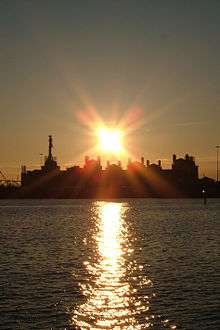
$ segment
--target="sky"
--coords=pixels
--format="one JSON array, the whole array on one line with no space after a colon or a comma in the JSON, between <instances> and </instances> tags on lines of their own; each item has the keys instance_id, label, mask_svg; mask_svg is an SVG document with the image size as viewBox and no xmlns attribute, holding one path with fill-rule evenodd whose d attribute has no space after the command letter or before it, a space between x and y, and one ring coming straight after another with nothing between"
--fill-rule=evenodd
<instances>
[{"instance_id":1,"label":"sky","mask_svg":"<svg viewBox=\"0 0 220 330\"><path fill-rule=\"evenodd\" d=\"M17 177L20 172L20 166L24 164L30 169L40 166L43 155L47 154L47 135L52 134L54 138L54 152L62 168L77 164L82 164L85 154L92 157L97 156L94 147L96 143L95 132L97 117L108 125L123 127L125 147L134 160L143 156L155 163L160 158L164 168L170 167L173 152L180 158L189 153L196 157L200 175L216 177L216 145L220 144L219 124L220 120L220 0L99 0L0 0L0 143L1 147L0 168L8 177Z\"/></svg>"}]
</instances>

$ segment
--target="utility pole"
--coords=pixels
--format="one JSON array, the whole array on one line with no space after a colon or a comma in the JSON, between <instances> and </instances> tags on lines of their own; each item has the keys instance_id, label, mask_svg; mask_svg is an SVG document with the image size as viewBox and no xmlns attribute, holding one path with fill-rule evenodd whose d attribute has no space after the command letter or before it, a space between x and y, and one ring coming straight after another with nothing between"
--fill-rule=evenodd
<instances>
[{"instance_id":1,"label":"utility pole","mask_svg":"<svg viewBox=\"0 0 220 330\"><path fill-rule=\"evenodd\" d=\"M220 146L218 145L216 145L217 153L216 168L216 173L217 183L219 180L219 174L218 176L219 170L219 150Z\"/></svg>"}]
</instances>

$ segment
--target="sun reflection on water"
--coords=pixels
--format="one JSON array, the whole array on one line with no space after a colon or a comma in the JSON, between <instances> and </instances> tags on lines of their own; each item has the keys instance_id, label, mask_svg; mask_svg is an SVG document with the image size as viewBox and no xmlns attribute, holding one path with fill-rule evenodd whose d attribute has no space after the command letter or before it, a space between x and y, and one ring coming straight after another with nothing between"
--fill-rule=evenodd
<instances>
[{"instance_id":1,"label":"sun reflection on water","mask_svg":"<svg viewBox=\"0 0 220 330\"><path fill-rule=\"evenodd\" d=\"M97 202L94 211L96 215L96 223L97 229L91 240L95 241L94 250L94 259L84 262L88 275L89 281L80 283L81 291L86 301L76 308L72 314L72 325L74 325L74 329L116 329L120 330L125 329L141 329L151 327L154 316L149 314L150 295L138 294L142 287L149 288L153 285L150 279L145 276L141 273L143 268L140 264L139 267L132 257L133 252L131 239L126 222L126 212L128 208L125 203L105 202Z\"/></svg>"},{"instance_id":2,"label":"sun reflection on water","mask_svg":"<svg viewBox=\"0 0 220 330\"><path fill-rule=\"evenodd\" d=\"M98 247L101 258L101 263L100 265L103 270L105 270L104 275L107 272L112 274L117 272L117 271L121 270L119 264L121 260L120 259L122 256L122 252L121 243L123 238L122 235L122 217L123 213L122 209L122 205L118 203L110 203L104 204L101 208L100 213L101 211L100 218L101 221L100 226L100 230L99 234L97 238Z\"/></svg>"}]
</instances>

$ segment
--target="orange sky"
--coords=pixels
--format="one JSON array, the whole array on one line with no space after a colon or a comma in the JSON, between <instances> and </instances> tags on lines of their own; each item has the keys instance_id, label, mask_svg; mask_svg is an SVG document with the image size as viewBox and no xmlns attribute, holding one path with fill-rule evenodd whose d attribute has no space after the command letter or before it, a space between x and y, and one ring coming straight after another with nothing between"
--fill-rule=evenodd
<instances>
[{"instance_id":1,"label":"orange sky","mask_svg":"<svg viewBox=\"0 0 220 330\"><path fill-rule=\"evenodd\" d=\"M1 148L0 167L6 175L15 177L19 175L21 165L25 164L31 168L40 165L42 154L47 155L47 136L51 133L54 137L55 154L61 166L82 163L86 153L95 157L94 147L97 143L94 133L97 118L108 124L122 127L126 133L125 142L128 151L138 160L142 155L154 162L161 158L164 167L170 167L173 152L182 157L187 153L194 155L200 167L200 176L205 175L216 177L216 144L220 144L219 129L220 114L219 107L220 95L219 91L220 81L219 69L220 47L219 39L220 27L220 2L216 0L208 1L137 1L87 1L83 2L59 1L36 2L20 0L16 2L3 1L0 5L1 51L0 71L0 110L1 114L0 129Z\"/></svg>"}]
</instances>

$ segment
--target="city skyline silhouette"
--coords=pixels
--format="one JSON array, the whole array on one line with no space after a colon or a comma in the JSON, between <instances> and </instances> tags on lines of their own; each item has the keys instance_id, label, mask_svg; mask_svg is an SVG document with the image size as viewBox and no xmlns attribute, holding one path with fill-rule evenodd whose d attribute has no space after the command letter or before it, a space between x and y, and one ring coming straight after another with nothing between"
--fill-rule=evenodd
<instances>
[{"instance_id":1,"label":"city skyline silhouette","mask_svg":"<svg viewBox=\"0 0 220 330\"><path fill-rule=\"evenodd\" d=\"M220 197L220 187L218 179L218 171L216 181L208 177L199 178L199 166L197 165L193 156L186 154L183 158L179 158L174 153L172 157L172 167L164 170L161 159L156 163L152 163L148 158L146 161L143 155L139 161L129 158L125 168L119 159L116 163L112 163L108 159L104 167L100 155L95 159L85 155L83 167L81 167L77 164L73 164L65 169L61 169L52 151L54 147L53 139L50 134L48 137L48 153L41 168L31 170L24 165L21 168L21 179L10 181L1 173L3 179L1 179L0 194L0 198L96 198L100 199L111 198L133 198L158 197L163 198L210 197Z\"/></svg>"}]
</instances>

